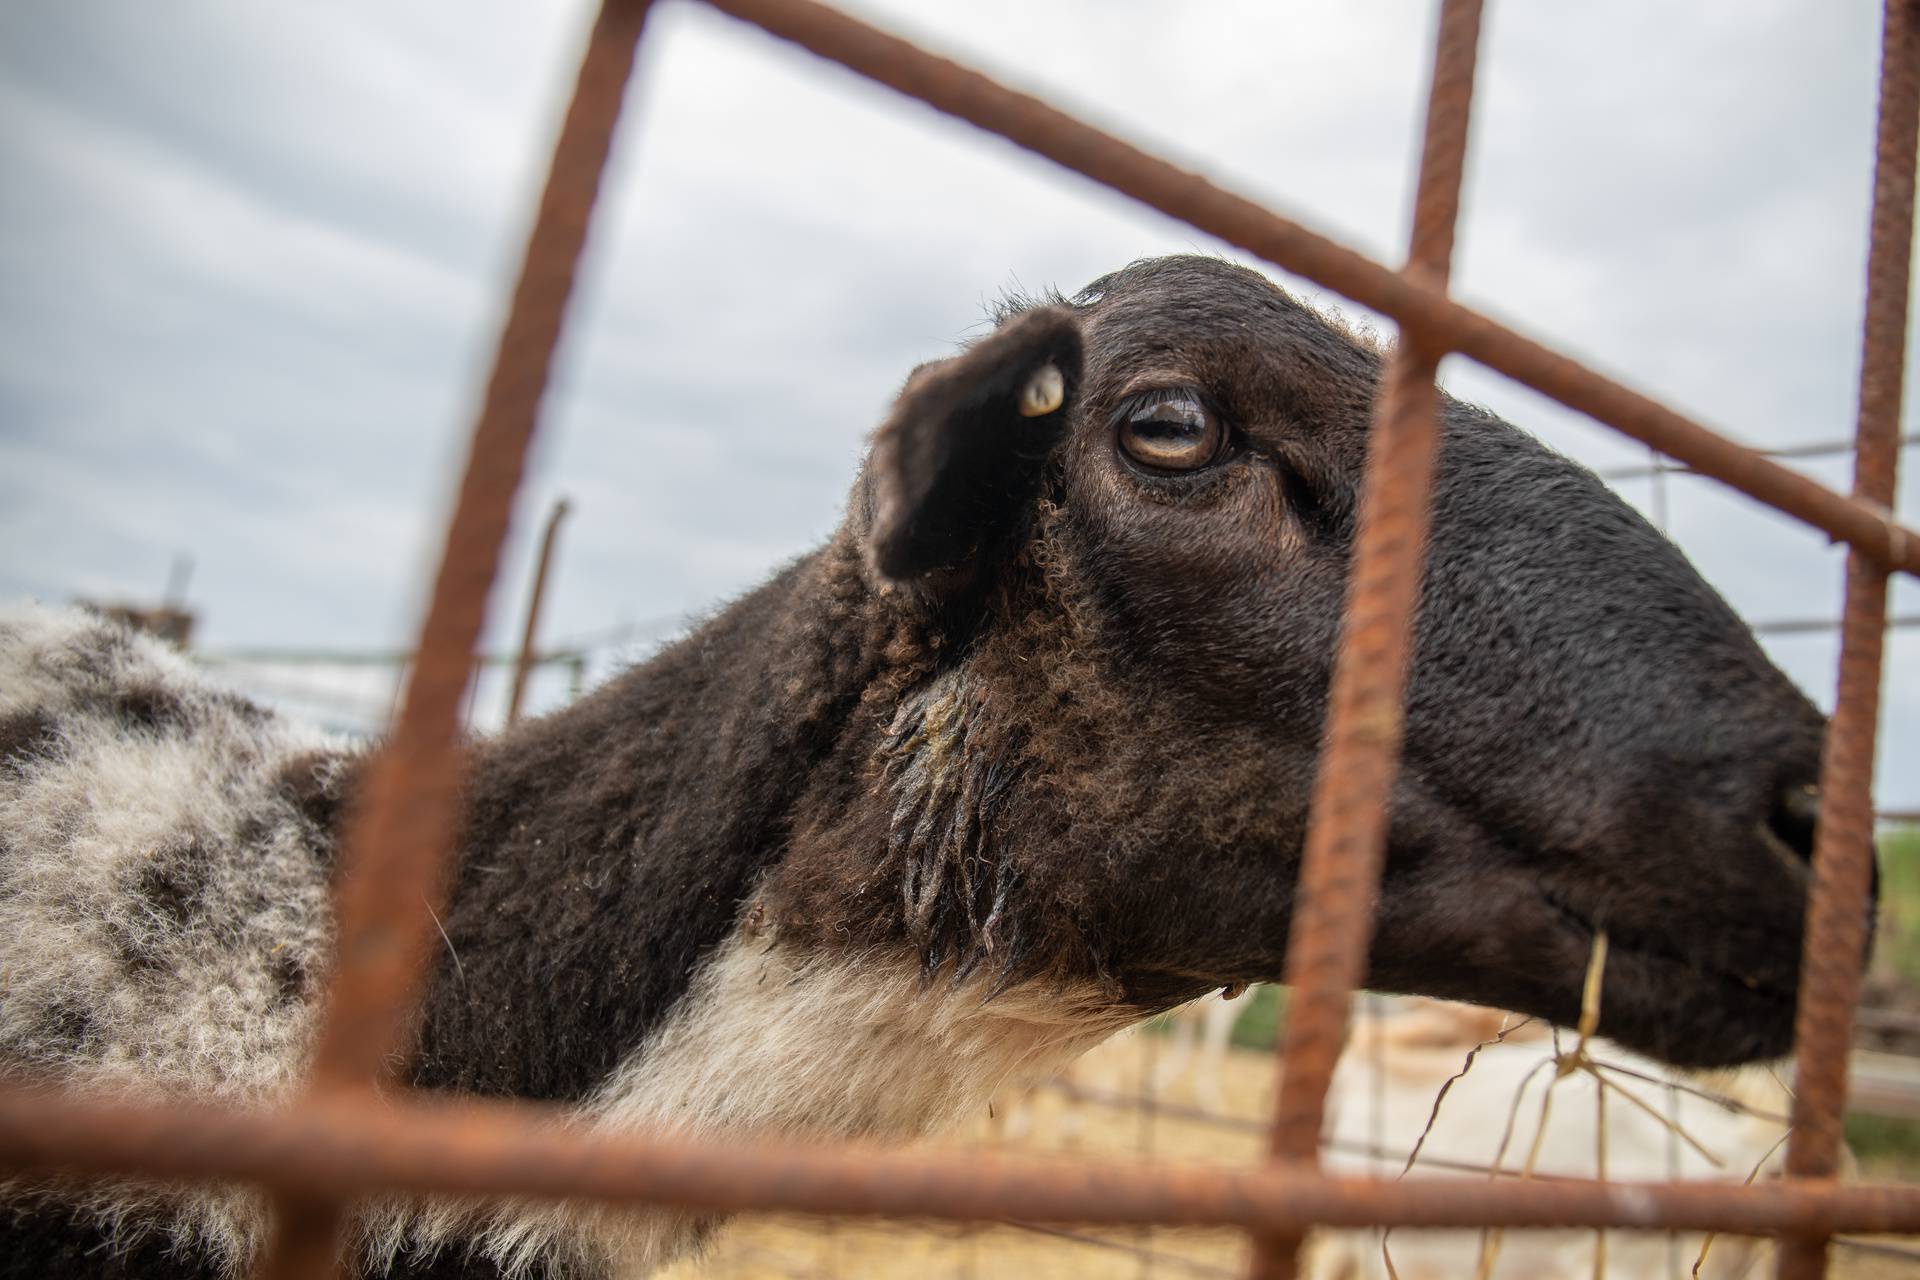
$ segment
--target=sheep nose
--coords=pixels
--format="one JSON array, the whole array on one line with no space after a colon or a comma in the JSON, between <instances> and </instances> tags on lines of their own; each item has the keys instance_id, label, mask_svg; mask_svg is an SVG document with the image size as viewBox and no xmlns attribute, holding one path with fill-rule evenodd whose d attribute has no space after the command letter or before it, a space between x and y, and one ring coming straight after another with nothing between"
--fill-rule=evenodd
<instances>
[{"instance_id":1,"label":"sheep nose","mask_svg":"<svg viewBox=\"0 0 1920 1280\"><path fill-rule=\"evenodd\" d=\"M1818 787L1811 784L1789 784L1778 794L1766 821L1767 829L1774 838L1775 850L1792 858L1796 870L1803 873L1811 867L1817 830L1821 814L1821 799ZM1877 902L1879 890L1877 853L1871 864L1871 886L1869 903Z\"/></svg>"}]
</instances>

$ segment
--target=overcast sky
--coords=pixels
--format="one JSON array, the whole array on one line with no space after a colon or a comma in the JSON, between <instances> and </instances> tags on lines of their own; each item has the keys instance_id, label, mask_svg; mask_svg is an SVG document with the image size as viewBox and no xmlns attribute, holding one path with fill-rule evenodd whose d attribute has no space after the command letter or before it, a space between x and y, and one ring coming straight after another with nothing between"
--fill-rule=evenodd
<instances>
[{"instance_id":1,"label":"overcast sky","mask_svg":"<svg viewBox=\"0 0 1920 1280\"><path fill-rule=\"evenodd\" d=\"M0 27L0 597L158 596L174 553L191 552L202 645L368 648L405 644L527 214L591 10L584 0L6 0ZM543 634L556 641L699 611L741 590L830 531L869 431L907 370L978 329L987 301L1008 287L1077 286L1134 257L1222 245L695 5L667 2L655 13L491 634L503 644L519 610L541 513L558 493L574 500ZM1777 446L1851 432L1870 165L1878 5L1737 0L1682 6L1490 5L1455 283L1465 298L1743 440ZM1404 240L1432 6L1407 2L1181 3L868 0L852 7L1393 261ZM1822 539L1708 483L1672 480L1671 531L1749 619L1835 612L1841 559ZM1598 467L1642 461L1641 447L1457 360L1445 381ZM1920 632L1892 641L1881 801L1920 808ZM1830 705L1834 641L1815 637L1771 640L1776 658ZM1910 450L1901 513L1920 522ZM1844 489L1844 459L1808 469ZM1896 603L1920 611L1920 591L1902 581Z\"/></svg>"}]
</instances>

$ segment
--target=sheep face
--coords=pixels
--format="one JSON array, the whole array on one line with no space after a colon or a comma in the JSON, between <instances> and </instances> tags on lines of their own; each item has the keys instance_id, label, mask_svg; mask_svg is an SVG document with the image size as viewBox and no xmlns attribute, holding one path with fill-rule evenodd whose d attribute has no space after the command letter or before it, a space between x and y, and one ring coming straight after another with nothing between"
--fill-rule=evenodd
<instances>
[{"instance_id":1,"label":"sheep face","mask_svg":"<svg viewBox=\"0 0 1920 1280\"><path fill-rule=\"evenodd\" d=\"M858 750L874 803L825 802L804 821L768 895L794 928L912 945L932 973L1095 979L1136 1007L1161 1007L1222 983L1279 979L1347 576L1380 355L1253 273L1209 258L1143 261L1097 282L1070 304L1024 309L957 358L916 372L877 439L848 523L885 598L926 627L929 656ZM1442 397L1443 448L1369 984L1573 1019L1594 927L1611 934L1602 1029L1629 1046L1679 1064L1727 1063L1783 1053L1790 1043L1823 721L1676 549L1589 473L1482 410Z\"/></svg>"}]
</instances>

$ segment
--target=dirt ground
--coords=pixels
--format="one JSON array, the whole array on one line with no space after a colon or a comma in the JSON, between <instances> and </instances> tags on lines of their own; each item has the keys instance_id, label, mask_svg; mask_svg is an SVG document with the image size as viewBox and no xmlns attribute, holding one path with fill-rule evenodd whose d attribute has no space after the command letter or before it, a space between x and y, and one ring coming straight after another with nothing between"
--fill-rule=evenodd
<instances>
[{"instance_id":1,"label":"dirt ground","mask_svg":"<svg viewBox=\"0 0 1920 1280\"><path fill-rule=\"evenodd\" d=\"M827 1280L999 1280L1091 1280L1095 1277L1221 1278L1244 1276L1246 1244L1237 1233L1165 1230L1077 1231L1075 1240L1028 1229L760 1218L739 1220L724 1229L707 1257L667 1270L662 1280ZM1158 1112L1076 1100L1053 1088L996 1100L993 1117L984 1116L957 1144L982 1149L1079 1156L1108 1154L1133 1160L1160 1158L1246 1166L1260 1160L1265 1142L1257 1127L1271 1111L1274 1068L1269 1055L1235 1049L1226 1062L1219 1099L1209 1099L1205 1108L1253 1122L1244 1132L1181 1116L1181 1109L1201 1106L1192 1078L1173 1079L1156 1093L1165 1110ZM1076 1066L1073 1081L1088 1093L1137 1096L1141 1081L1165 1072L1166 1043L1158 1037L1128 1036L1109 1043ZM1834 1280L1920 1280L1920 1262L1836 1249ZM1665 1272L1684 1279L1692 1266L1695 1248L1687 1243L1662 1252ZM1770 1260L1758 1249L1741 1267L1754 1277L1771 1276Z\"/></svg>"}]
</instances>

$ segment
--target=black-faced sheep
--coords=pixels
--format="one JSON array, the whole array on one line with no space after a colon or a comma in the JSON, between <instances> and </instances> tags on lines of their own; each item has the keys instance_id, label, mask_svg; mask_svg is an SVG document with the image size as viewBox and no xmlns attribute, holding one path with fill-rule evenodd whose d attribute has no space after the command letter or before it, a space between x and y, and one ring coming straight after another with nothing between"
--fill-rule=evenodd
<instances>
[{"instance_id":1,"label":"black-faced sheep","mask_svg":"<svg viewBox=\"0 0 1920 1280\"><path fill-rule=\"evenodd\" d=\"M1223 985L1280 978L1380 357L1256 274L1212 259L1139 262L1066 301L1011 309L987 338L913 375L882 426L837 535L649 661L566 709L473 747L460 857L407 1077L416 1086L561 1102L596 1124L834 1137L917 1135L974 1112L1008 1075L1053 1068L1119 1027ZM1370 983L1573 1019L1594 925L1610 930L1605 1031L1668 1061L1705 1065L1782 1053L1790 1037L1822 720L1675 549L1588 473L1481 410L1444 398L1444 446ZM85 1086L280 1101L300 1078L328 950L332 834L359 761L211 687L151 643L75 618L31 613L0 632L0 1070ZM262 1236L254 1194L13 1187L0 1269L217 1276L244 1264ZM373 1274L597 1274L654 1265L696 1239L700 1224L676 1216L392 1204L367 1209L353 1248Z\"/></svg>"}]
</instances>

